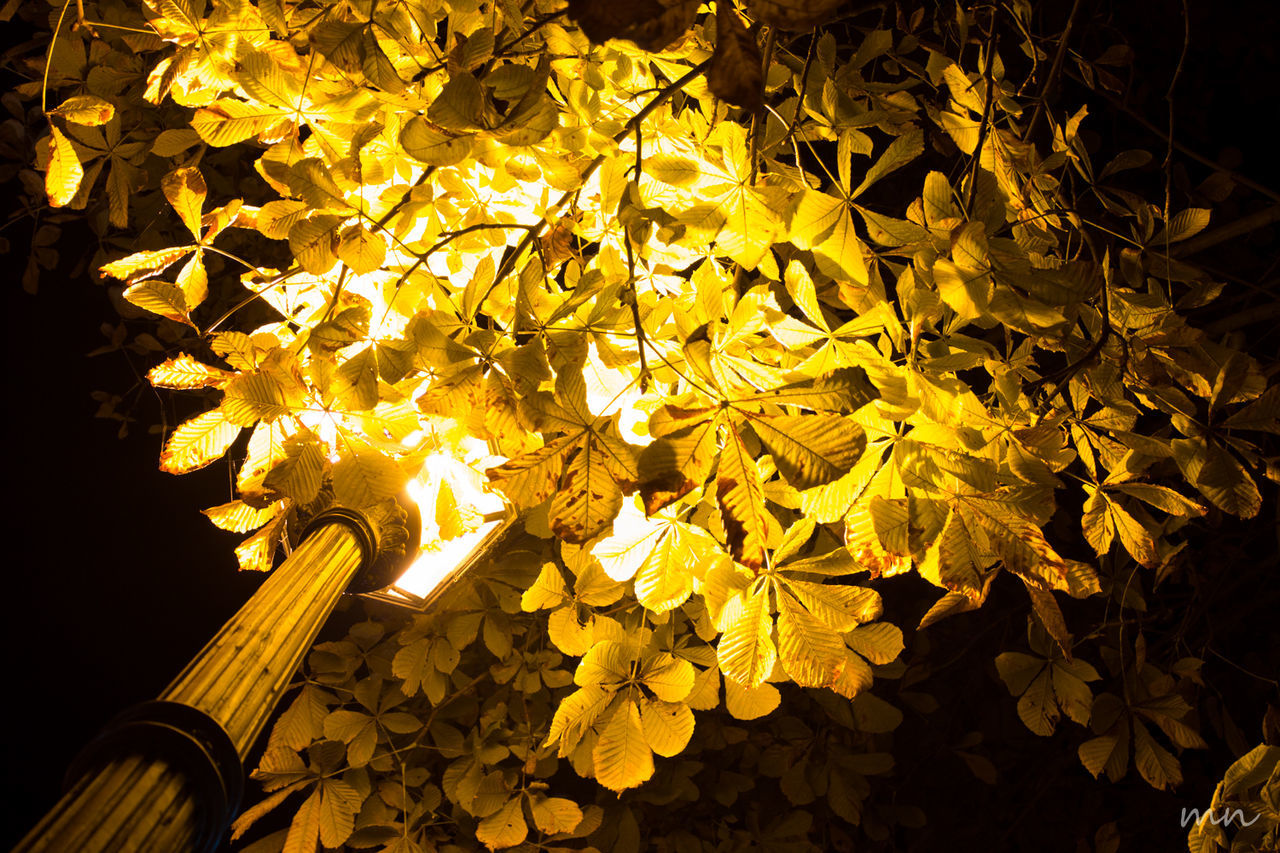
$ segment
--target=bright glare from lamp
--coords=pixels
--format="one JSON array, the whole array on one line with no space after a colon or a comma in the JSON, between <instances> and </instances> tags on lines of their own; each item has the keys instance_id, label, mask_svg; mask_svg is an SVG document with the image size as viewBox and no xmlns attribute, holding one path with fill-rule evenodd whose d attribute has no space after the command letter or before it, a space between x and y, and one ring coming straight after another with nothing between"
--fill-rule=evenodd
<instances>
[{"instance_id":1,"label":"bright glare from lamp","mask_svg":"<svg viewBox=\"0 0 1280 853\"><path fill-rule=\"evenodd\" d=\"M487 546L502 533L513 517L511 509L499 495L486 490L484 477L476 467L452 455L437 453L426 458L419 476L409 484L408 491L417 504L423 520L422 543L419 557L392 586L371 595L376 598L424 610L452 580L464 572L484 555Z\"/></svg>"}]
</instances>

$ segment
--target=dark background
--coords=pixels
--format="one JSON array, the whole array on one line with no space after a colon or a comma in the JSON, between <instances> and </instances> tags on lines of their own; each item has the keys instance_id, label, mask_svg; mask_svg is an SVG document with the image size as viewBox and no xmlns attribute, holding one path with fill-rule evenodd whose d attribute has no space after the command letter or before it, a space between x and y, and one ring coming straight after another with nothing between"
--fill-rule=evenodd
<instances>
[{"instance_id":1,"label":"dark background","mask_svg":"<svg viewBox=\"0 0 1280 853\"><path fill-rule=\"evenodd\" d=\"M8 255L5 296L7 500L8 578L2 605L7 685L1 846L13 844L57 798L63 772L79 748L117 711L157 694L261 582L262 577L239 574L232 550L239 537L217 531L198 510L231 498L231 474L225 462L180 478L156 470L162 436L147 431L162 413L160 399L144 390L132 414L139 419L121 441L114 421L95 418L94 390L123 392L157 360L115 352L89 359L85 354L105 342L100 325L116 318L103 288L83 274L73 275L76 250L68 229L61 276L44 275L38 295L23 293L18 282L22 258ZM1175 137L1189 147L1271 188L1280 188L1276 135L1270 128L1280 112L1280 27L1275 3L1187 1L1192 14L1191 42L1175 95ZM1162 128L1168 120L1163 98L1182 46L1181 0L1134 3L1085 0L1085 14L1110 17L1138 53L1130 99L1134 109ZM1086 124L1104 150L1141 146L1162 154L1164 143L1103 101L1093 101ZM1275 293L1277 242L1269 231L1228 246L1219 261ZM1278 339L1273 327L1249 329L1256 356L1274 354ZM1268 203L1249 196L1228 201L1223 221ZM1188 805L1206 805L1212 789L1200 784L1177 797ZM1175 151L1174 163L1187 166L1192 185L1208 173ZM1228 299L1254 301L1271 297L1228 285ZM1267 502L1255 526L1274 526L1274 497ZM1210 760L1219 775L1230 759L1220 752ZM1038 4L1065 14L1070 2ZM1045 836L1043 850L1059 849L1054 838ZM1066 99L1081 95L1064 80ZM1241 709L1248 720L1260 714ZM1245 732L1252 744L1259 732Z\"/></svg>"}]
</instances>

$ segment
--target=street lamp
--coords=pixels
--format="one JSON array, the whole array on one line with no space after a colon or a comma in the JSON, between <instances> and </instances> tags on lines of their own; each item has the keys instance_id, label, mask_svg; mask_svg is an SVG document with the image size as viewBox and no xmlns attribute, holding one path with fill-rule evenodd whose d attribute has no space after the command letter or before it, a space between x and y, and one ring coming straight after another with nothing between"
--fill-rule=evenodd
<instances>
[{"instance_id":1,"label":"street lamp","mask_svg":"<svg viewBox=\"0 0 1280 853\"><path fill-rule=\"evenodd\" d=\"M242 763L339 598L351 592L425 609L450 583L478 561L514 518L501 498L483 490L478 473L459 460L438 459L423 467L425 476L406 498L371 512L336 506L317 514L305 528L300 543L248 601L158 697L121 713L79 756L67 776L67 789L60 800L14 849L16 853L95 853L99 851L136 851L140 853L212 853L239 808L244 776ZM421 518L452 508L467 523L450 538L441 538L438 522L424 533ZM450 491L450 507L436 506L443 487ZM423 499L422 513L413 498Z\"/></svg>"}]
</instances>

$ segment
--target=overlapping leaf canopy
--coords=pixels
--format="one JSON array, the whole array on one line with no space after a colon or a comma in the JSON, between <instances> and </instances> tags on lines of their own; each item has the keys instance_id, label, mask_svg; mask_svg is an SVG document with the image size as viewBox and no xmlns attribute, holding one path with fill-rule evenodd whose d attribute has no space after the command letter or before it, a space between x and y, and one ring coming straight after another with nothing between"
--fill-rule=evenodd
<instances>
[{"instance_id":1,"label":"overlapping leaf canopy","mask_svg":"<svg viewBox=\"0 0 1280 853\"><path fill-rule=\"evenodd\" d=\"M922 9L880 26L854 27L831 2L652 3L466 2L330 3L166 0L148 3L137 34L103 48L129 58L135 76L95 82L50 110L45 181L50 205L84 204L107 160L113 176L160 163L162 196L186 235L175 245L139 247L101 266L131 304L199 335L148 374L155 386L210 394L214 404L169 435L160 465L177 474L215 462L248 430L234 499L206 511L216 525L250 535L237 551L243 568L267 570L292 518L332 499L363 507L387 500L433 456L485 445L487 478L549 545L521 587L459 604L452 619L399 636L393 662L374 671L401 692L330 713L335 697L305 693L260 772L282 791L309 790L304 831L332 847L352 834L365 792L330 777L340 761L321 747L306 766L292 753L319 739L344 744L350 767L364 767L388 738L418 731L392 709L418 695L438 706L461 685L458 658L480 632L504 679L526 695L566 688L522 723L528 773L554 754L615 792L641 785L691 741L697 709L753 720L776 708L785 681L854 699L865 731L892 729L897 712L866 692L904 646L865 579L915 572L940 590L922 625L982 605L998 575L1016 576L1053 648L996 661L1030 729L1047 735L1062 715L1101 733L1080 750L1090 772L1123 773L1110 720L1147 715L1179 746L1198 746L1160 684L1099 723L1088 684L1098 673L1079 660L1058 599L1112 593L1117 578L1081 551L1066 557L1044 531L1062 501L1084 501L1077 528L1097 556L1119 549L1158 574L1174 565L1182 525L1210 509L1249 518L1259 511L1257 431L1276 432L1277 391L1252 358L1188 325L1176 306L1212 297L1208 275L1169 251L1209 224L1205 209L1163 210L1131 195L1105 198L1117 240L1081 221L1065 187L1098 174L1077 134L1084 113L1051 125L1046 145L1024 138L1031 106L993 39L977 39L978 65L961 66ZM468 734L430 722L421 734L453 761L440 786L490 848L516 846L534 830L562 840L589 836L601 818L518 778L485 739L507 725L505 706ZM123 123L123 90L170 114L183 117L157 136ZM552 650L512 649L512 621L521 612L545 613ZM1172 780L1163 749L1137 721L1142 775L1161 788ZM203 159L230 148L254 169L233 195ZM269 322L236 329L236 311L213 311L238 290L272 309ZM128 223L128 178L106 178L114 224ZM425 813L387 799L407 827ZM1011 23L1028 23L1029 5L1012 3ZM569 684L560 653L581 658ZM857 795L833 796L854 814Z\"/></svg>"}]
</instances>

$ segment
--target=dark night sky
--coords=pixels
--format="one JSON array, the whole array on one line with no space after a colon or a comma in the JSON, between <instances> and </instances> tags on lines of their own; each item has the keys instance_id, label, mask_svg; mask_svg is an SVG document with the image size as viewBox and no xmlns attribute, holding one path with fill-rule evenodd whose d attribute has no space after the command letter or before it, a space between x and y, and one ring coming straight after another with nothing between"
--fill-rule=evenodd
<instances>
[{"instance_id":1,"label":"dark night sky","mask_svg":"<svg viewBox=\"0 0 1280 853\"><path fill-rule=\"evenodd\" d=\"M100 323L113 315L102 288L85 280L57 281L47 276L37 297L23 293L17 283L17 257L8 256L13 273L5 294L9 483L8 537L16 546L5 569L10 581L3 597L8 707L0 846L10 847L56 799L63 771L83 743L116 712L155 695L251 593L262 578L238 574L232 549L238 538L215 530L198 509L229 499L228 472L224 463L182 478L157 471L160 438L138 423L124 442L115 437L116 424L93 418L92 390L128 388L133 375L118 353L89 360L84 354L101 343ZM1178 137L1212 159L1230 144L1241 150L1239 171L1273 187L1279 185L1274 139L1261 130L1280 108L1280 31L1272 3L1224 4L1190 0L1194 22L1191 50L1179 89L1186 102ZM1135 20L1125 25L1145 65L1149 104L1158 104L1180 44L1180 0L1125 5ZM1100 134L1125 122L1091 111ZM1158 152L1163 144L1139 134L1134 138ZM159 407L150 400L139 411L154 415ZM1164 114L1154 107L1145 112L1160 124ZM151 364L135 356L142 371Z\"/></svg>"},{"instance_id":2,"label":"dark night sky","mask_svg":"<svg viewBox=\"0 0 1280 853\"><path fill-rule=\"evenodd\" d=\"M157 470L160 439L138 424L125 441L117 440L115 423L92 417L97 406L89 394L98 389L124 390L131 383L130 369L118 353L91 359L84 354L103 340L98 328L111 309L101 288L82 280L62 283L47 279L34 299L21 291L16 282L6 288L7 440L11 456L8 534L16 544L7 569L10 581L3 600L10 724L5 751L3 821L0 846L7 849L56 799L64 770L82 745L114 714L134 703L154 697L254 590L262 577L239 574L232 550L238 537L217 531L197 510L229 498L225 464L182 478ZM159 409L152 401L141 408L153 416Z\"/></svg>"}]
</instances>

